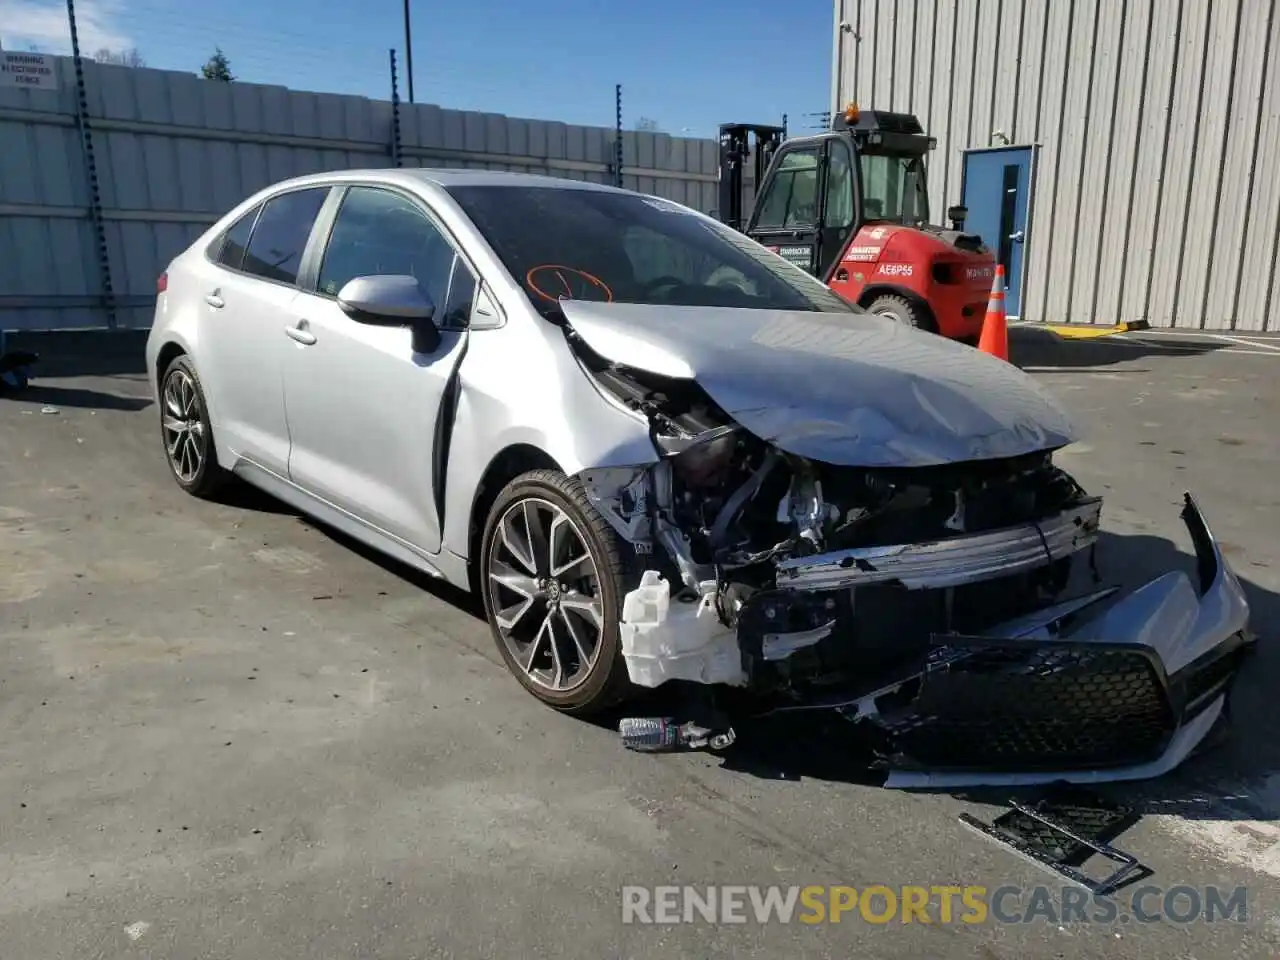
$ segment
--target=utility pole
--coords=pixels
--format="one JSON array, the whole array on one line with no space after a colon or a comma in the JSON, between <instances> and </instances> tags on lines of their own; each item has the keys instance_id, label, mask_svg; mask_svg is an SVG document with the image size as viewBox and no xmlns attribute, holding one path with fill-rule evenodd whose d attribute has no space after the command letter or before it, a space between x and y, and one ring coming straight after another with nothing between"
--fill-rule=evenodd
<instances>
[{"instance_id":1,"label":"utility pole","mask_svg":"<svg viewBox=\"0 0 1280 960\"><path fill-rule=\"evenodd\" d=\"M414 91L414 81L410 16L410 0L403 0L403 7L407 86L408 100L410 104L415 104Z\"/></svg>"}]
</instances>

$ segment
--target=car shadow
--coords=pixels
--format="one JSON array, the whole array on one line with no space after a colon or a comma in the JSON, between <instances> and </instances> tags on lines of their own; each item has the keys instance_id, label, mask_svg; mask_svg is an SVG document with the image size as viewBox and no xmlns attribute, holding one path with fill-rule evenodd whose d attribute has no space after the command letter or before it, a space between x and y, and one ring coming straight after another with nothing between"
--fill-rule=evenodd
<instances>
[{"instance_id":1,"label":"car shadow","mask_svg":"<svg viewBox=\"0 0 1280 960\"><path fill-rule=\"evenodd\" d=\"M34 382L6 398L14 401L60 408L78 408L96 410L140 411L150 406L154 403L151 398L124 395L80 387L52 384L42 379Z\"/></svg>"},{"instance_id":2,"label":"car shadow","mask_svg":"<svg viewBox=\"0 0 1280 960\"><path fill-rule=\"evenodd\" d=\"M1039 373L1108 366L1120 363L1127 363L1153 356L1198 356L1226 348L1229 343L1207 339L1180 338L1176 341L1132 334L1123 338L1105 337L1090 339L1072 339L1063 337L1048 329L1031 325L1015 325L1009 329L1009 360L1027 372Z\"/></svg>"}]
</instances>

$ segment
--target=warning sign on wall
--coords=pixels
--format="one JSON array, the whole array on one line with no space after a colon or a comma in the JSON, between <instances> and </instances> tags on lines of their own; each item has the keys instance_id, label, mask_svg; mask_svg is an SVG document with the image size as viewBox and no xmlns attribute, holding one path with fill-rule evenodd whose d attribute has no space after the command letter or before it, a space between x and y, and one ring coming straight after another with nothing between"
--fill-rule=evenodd
<instances>
[{"instance_id":1,"label":"warning sign on wall","mask_svg":"<svg viewBox=\"0 0 1280 960\"><path fill-rule=\"evenodd\" d=\"M0 51L0 86L53 91L58 90L58 71L56 58L46 54L11 51Z\"/></svg>"}]
</instances>

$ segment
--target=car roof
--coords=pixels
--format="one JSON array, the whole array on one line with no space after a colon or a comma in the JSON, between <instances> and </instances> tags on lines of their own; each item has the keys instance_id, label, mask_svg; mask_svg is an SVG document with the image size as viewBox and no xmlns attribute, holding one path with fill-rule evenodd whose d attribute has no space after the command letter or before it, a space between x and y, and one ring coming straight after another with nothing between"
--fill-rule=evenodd
<instances>
[{"instance_id":1,"label":"car roof","mask_svg":"<svg viewBox=\"0 0 1280 960\"><path fill-rule=\"evenodd\" d=\"M584 181L531 173L451 168L367 168L339 170L302 176L277 183L274 187L333 184L340 184L355 181L403 184L415 181L440 188L484 186L533 187L623 193L634 193L610 186Z\"/></svg>"}]
</instances>

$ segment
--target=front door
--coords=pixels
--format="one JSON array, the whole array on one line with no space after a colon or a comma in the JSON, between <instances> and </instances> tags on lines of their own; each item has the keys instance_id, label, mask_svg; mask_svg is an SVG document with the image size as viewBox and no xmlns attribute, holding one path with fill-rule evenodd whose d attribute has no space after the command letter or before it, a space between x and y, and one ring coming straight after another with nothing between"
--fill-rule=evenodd
<instances>
[{"instance_id":1,"label":"front door","mask_svg":"<svg viewBox=\"0 0 1280 960\"><path fill-rule=\"evenodd\" d=\"M969 211L964 230L980 235L999 263L1004 266L1006 281L1006 308L1009 318L1018 318L1025 258L1032 170L1032 147L1024 146L969 151L965 153L961 202Z\"/></svg>"},{"instance_id":2,"label":"front door","mask_svg":"<svg viewBox=\"0 0 1280 960\"><path fill-rule=\"evenodd\" d=\"M832 135L783 145L771 165L771 170L758 192L747 231L750 237L796 265L825 280L856 225L856 201L852 151L843 136Z\"/></svg>"},{"instance_id":3,"label":"front door","mask_svg":"<svg viewBox=\"0 0 1280 960\"><path fill-rule=\"evenodd\" d=\"M284 390L290 439L289 476L296 485L426 554L438 553L441 545L441 525L433 489L440 466L435 457L435 439L442 398L465 348L466 324L475 290L474 276L417 199L380 187L352 186L343 195L313 289L300 295L295 305L291 349L284 363ZM361 324L344 314L335 296L351 278L376 275L412 275L436 307L435 323L442 330L439 344L429 355L414 352L410 328Z\"/></svg>"}]
</instances>

